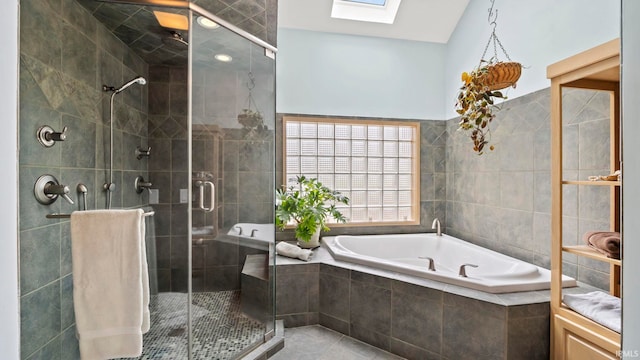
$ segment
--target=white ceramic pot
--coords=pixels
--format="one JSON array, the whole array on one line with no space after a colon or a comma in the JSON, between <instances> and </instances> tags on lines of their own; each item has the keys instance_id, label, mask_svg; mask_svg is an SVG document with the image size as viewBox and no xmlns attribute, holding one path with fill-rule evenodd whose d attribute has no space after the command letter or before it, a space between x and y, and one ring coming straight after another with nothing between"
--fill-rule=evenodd
<instances>
[{"instance_id":1,"label":"white ceramic pot","mask_svg":"<svg viewBox=\"0 0 640 360\"><path fill-rule=\"evenodd\" d=\"M319 225L316 231L311 237L309 241L305 241L298 239L297 245L302 248L309 249L316 248L320 246L320 236L321 228Z\"/></svg>"}]
</instances>

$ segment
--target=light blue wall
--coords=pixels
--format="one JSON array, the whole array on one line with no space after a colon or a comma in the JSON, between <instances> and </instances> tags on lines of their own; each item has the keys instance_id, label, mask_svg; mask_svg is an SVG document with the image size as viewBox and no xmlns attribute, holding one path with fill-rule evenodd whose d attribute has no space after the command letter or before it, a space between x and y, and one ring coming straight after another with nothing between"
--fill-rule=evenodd
<instances>
[{"instance_id":1,"label":"light blue wall","mask_svg":"<svg viewBox=\"0 0 640 360\"><path fill-rule=\"evenodd\" d=\"M546 76L546 67L550 64L620 36L620 0L543 0L529 1L497 0L494 7L499 9L496 33L512 59L526 65L516 89L508 90L508 97L513 98L549 87L550 83ZM477 66L490 34L490 28L487 21L489 1L474 0L470 2L447 45L446 52L446 74L445 85L446 118L456 117L453 104L461 83L460 74ZM498 50L498 59L505 60L504 55Z\"/></svg>"},{"instance_id":2,"label":"light blue wall","mask_svg":"<svg viewBox=\"0 0 640 360\"><path fill-rule=\"evenodd\" d=\"M448 44L439 44L285 29L278 29L277 94L277 112L329 115L364 116L419 119L448 119L456 116L454 106L459 86L461 72L471 70L478 63L491 31L486 17L489 1L474 0L470 2ZM545 69L549 64L620 36L620 0L563 0L513 1L497 0L495 6L499 11L497 33L512 59L519 61L526 66L517 88L507 91L510 99L549 87Z\"/></svg>"},{"instance_id":3,"label":"light blue wall","mask_svg":"<svg viewBox=\"0 0 640 360\"><path fill-rule=\"evenodd\" d=\"M409 119L444 119L444 105L442 91L444 87L444 63L445 45L438 44L306 31L280 28L278 32L277 77L277 111L281 113L294 113L324 115L386 117Z\"/></svg>"},{"instance_id":4,"label":"light blue wall","mask_svg":"<svg viewBox=\"0 0 640 360\"><path fill-rule=\"evenodd\" d=\"M3 4L3 10L0 14L0 21L3 25L4 32L3 49L0 53L0 79L4 79L0 91L0 117L5 135L0 143L0 168L2 172L0 179L0 186L3 190L2 201L0 205L0 228L3 236L0 242L0 325L0 356L4 359L19 359L19 324L17 243L18 238L17 231L18 192L17 185L17 145L18 63L18 0L5 0Z\"/></svg>"},{"instance_id":5,"label":"light blue wall","mask_svg":"<svg viewBox=\"0 0 640 360\"><path fill-rule=\"evenodd\" d=\"M624 219L623 224L623 258L624 262L622 278L623 305L622 344L623 349L627 352L625 358L636 358L640 356L640 289L637 278L640 273L640 243L637 238L640 233L640 224L637 220L640 216L640 206L638 202L640 195L640 159L637 155L640 151L640 143L636 137L640 132L640 123L638 119L640 112L640 74L637 70L640 65L640 23L637 19L640 15L640 1L634 0L623 0L622 55L623 66L622 73L622 118L624 131L623 136L623 166L624 184L622 198Z\"/></svg>"}]
</instances>

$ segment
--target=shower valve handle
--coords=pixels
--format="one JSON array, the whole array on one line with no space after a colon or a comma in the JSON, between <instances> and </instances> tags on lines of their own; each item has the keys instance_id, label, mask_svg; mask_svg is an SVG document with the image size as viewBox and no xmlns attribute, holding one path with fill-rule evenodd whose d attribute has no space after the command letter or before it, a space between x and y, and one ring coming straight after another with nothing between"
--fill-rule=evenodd
<instances>
[{"instance_id":1,"label":"shower valve handle","mask_svg":"<svg viewBox=\"0 0 640 360\"><path fill-rule=\"evenodd\" d=\"M68 129L65 125L62 131L63 132L53 132L47 133L45 134L45 138L50 141L64 141L66 138L66 133Z\"/></svg>"},{"instance_id":2,"label":"shower valve handle","mask_svg":"<svg viewBox=\"0 0 640 360\"><path fill-rule=\"evenodd\" d=\"M67 127L64 127L62 132L57 132L51 127L47 125L43 125L38 129L36 134L37 138L41 145L48 148L53 146L56 142L60 141L64 141L66 138L66 133L68 129Z\"/></svg>"},{"instance_id":3,"label":"shower valve handle","mask_svg":"<svg viewBox=\"0 0 640 360\"><path fill-rule=\"evenodd\" d=\"M74 204L74 202L69 196L70 190L68 186L60 184L48 183L44 188L44 193L47 195L51 195L51 196L55 195L60 196L65 199L65 200L71 204Z\"/></svg>"}]
</instances>

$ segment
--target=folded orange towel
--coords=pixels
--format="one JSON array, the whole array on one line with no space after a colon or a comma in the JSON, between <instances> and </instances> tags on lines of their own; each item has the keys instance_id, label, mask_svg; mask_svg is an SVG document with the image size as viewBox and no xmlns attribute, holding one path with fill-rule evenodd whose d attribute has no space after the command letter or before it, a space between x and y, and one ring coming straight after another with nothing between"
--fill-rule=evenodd
<instances>
[{"instance_id":1,"label":"folded orange towel","mask_svg":"<svg viewBox=\"0 0 640 360\"><path fill-rule=\"evenodd\" d=\"M592 231L593 232L588 232L583 235L584 242L592 248L610 258L620 259L620 232L614 232Z\"/></svg>"}]
</instances>

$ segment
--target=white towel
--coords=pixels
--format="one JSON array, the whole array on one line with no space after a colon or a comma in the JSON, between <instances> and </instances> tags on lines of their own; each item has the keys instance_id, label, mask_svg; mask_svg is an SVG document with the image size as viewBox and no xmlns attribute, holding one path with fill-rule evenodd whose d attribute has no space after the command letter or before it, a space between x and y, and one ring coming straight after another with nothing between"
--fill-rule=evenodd
<instances>
[{"instance_id":1,"label":"white towel","mask_svg":"<svg viewBox=\"0 0 640 360\"><path fill-rule=\"evenodd\" d=\"M149 328L148 291L148 280L144 238L143 210L139 209L134 210L111 210L77 211L71 214L71 224L73 277L73 294L77 333L82 360L100 360L123 357L136 357L142 354L142 334Z\"/></svg>"},{"instance_id":2,"label":"white towel","mask_svg":"<svg viewBox=\"0 0 640 360\"><path fill-rule=\"evenodd\" d=\"M600 291L596 291L584 294L567 294L563 296L563 302L575 311L594 321L615 331L620 333L621 329L621 302L619 298Z\"/></svg>"},{"instance_id":3,"label":"white towel","mask_svg":"<svg viewBox=\"0 0 640 360\"><path fill-rule=\"evenodd\" d=\"M311 250L306 249L302 249L295 245L290 244L282 241L276 245L276 250L278 255L299 259L304 261L308 261L313 254Z\"/></svg>"}]
</instances>

